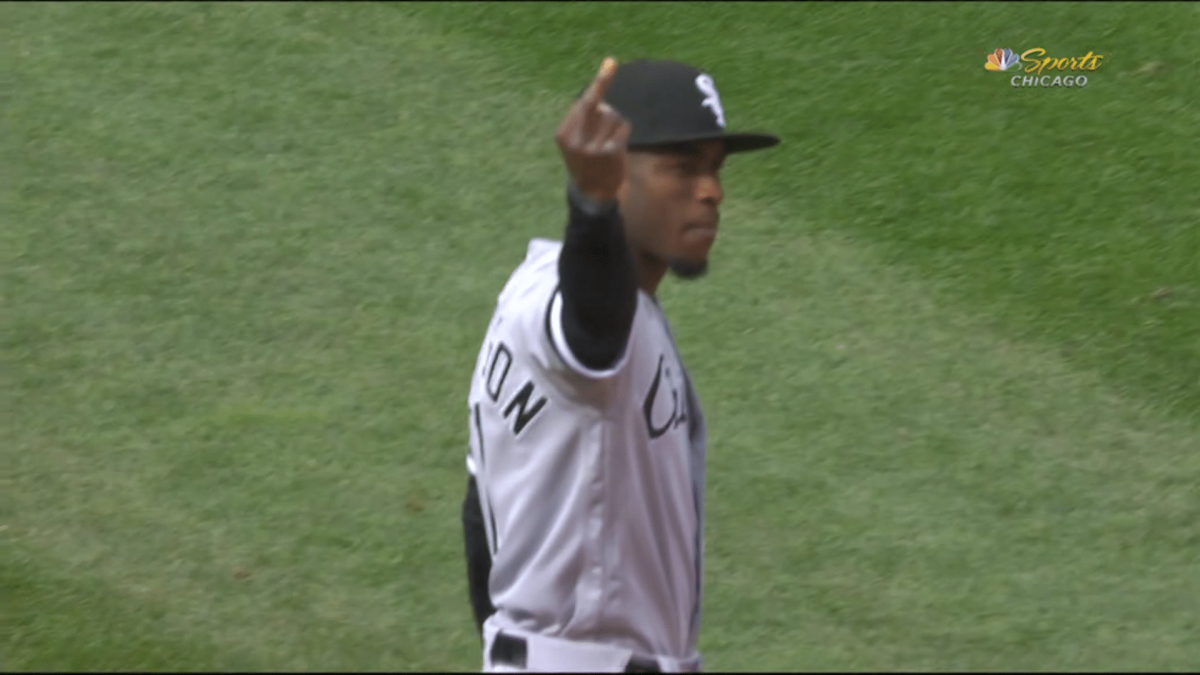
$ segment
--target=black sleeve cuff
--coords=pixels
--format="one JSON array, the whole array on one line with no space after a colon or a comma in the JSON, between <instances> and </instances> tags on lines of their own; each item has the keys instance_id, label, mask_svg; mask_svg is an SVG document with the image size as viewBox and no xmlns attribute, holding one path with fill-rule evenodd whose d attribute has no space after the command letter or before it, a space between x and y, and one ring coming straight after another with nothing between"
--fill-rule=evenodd
<instances>
[{"instance_id":1,"label":"black sleeve cuff","mask_svg":"<svg viewBox=\"0 0 1200 675\"><path fill-rule=\"evenodd\" d=\"M569 206L579 210L581 214L590 219L599 219L610 216L618 208L616 199L602 203L598 203L580 191L572 179L568 179L567 191Z\"/></svg>"}]
</instances>

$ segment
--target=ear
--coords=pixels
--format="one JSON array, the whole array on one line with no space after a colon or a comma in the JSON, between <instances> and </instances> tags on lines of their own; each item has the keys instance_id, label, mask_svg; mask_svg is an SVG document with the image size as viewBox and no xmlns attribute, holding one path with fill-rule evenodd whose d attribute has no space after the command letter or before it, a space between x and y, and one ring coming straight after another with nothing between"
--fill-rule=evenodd
<instances>
[{"instance_id":1,"label":"ear","mask_svg":"<svg viewBox=\"0 0 1200 675\"><path fill-rule=\"evenodd\" d=\"M626 153L625 175L618 189L618 201L622 203L628 203L628 197L633 185L638 179L642 170L642 158L639 153Z\"/></svg>"},{"instance_id":2,"label":"ear","mask_svg":"<svg viewBox=\"0 0 1200 675\"><path fill-rule=\"evenodd\" d=\"M628 234L636 216L634 212L636 210L637 194L639 180L634 158L629 157L625 176L617 190L616 197L627 234Z\"/></svg>"}]
</instances>

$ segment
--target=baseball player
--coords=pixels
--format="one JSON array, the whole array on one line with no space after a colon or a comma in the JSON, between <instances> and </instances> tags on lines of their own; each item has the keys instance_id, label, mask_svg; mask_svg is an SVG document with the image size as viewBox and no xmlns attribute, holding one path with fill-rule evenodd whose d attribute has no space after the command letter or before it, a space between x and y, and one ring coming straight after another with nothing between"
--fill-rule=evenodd
<instances>
[{"instance_id":1,"label":"baseball player","mask_svg":"<svg viewBox=\"0 0 1200 675\"><path fill-rule=\"evenodd\" d=\"M702 411L655 293L667 271L688 280L703 275L716 236L722 191L719 175L726 154L770 147L780 142L773 134L726 133L724 110L711 76L691 66L668 60L639 60L619 66L609 57L563 120L555 136L568 172L568 219L562 243L535 238L501 292L479 355L469 391L470 450L463 516L470 596L483 643L483 671L678 672L700 670L697 640L701 613L706 431Z\"/></svg>"}]
</instances>

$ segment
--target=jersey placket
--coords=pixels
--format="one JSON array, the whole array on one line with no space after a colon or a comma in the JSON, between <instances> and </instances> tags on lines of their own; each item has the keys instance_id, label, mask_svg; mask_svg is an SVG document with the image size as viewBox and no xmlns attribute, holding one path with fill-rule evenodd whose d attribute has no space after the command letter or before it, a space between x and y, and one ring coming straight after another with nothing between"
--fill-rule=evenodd
<instances>
[{"instance_id":1,"label":"jersey placket","mask_svg":"<svg viewBox=\"0 0 1200 675\"><path fill-rule=\"evenodd\" d=\"M703 414L689 374L681 355L667 319L656 299L653 304L664 329L667 334L684 379L688 410L688 431L690 450L690 461L692 488L697 519L694 554L696 587L696 594L690 630L690 641L694 643L698 634L700 617L702 612L704 532L704 495L706 440L706 430L703 420Z\"/></svg>"}]
</instances>

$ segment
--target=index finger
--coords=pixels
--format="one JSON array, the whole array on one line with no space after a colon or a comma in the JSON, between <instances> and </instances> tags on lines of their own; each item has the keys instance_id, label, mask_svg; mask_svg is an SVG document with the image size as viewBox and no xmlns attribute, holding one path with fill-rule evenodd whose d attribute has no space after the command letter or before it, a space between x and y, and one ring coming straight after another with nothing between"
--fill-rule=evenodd
<instances>
[{"instance_id":1,"label":"index finger","mask_svg":"<svg viewBox=\"0 0 1200 675\"><path fill-rule=\"evenodd\" d=\"M617 63L615 59L611 57L606 57L600 67L598 74L589 87L584 97L589 104L595 105L602 101L607 89L614 77L617 70Z\"/></svg>"}]
</instances>

